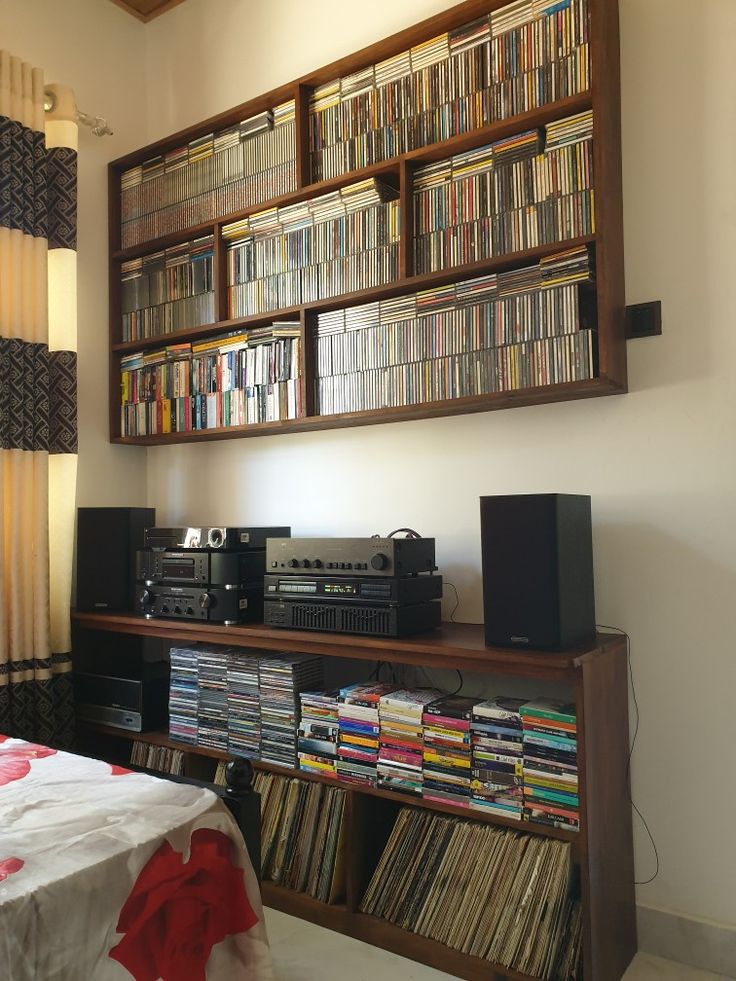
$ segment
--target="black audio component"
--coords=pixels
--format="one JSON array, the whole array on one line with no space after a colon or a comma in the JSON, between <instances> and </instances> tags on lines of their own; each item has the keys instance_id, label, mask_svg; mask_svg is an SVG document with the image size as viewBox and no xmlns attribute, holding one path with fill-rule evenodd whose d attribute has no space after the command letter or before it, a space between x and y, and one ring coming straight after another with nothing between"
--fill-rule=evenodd
<instances>
[{"instance_id":1,"label":"black audio component","mask_svg":"<svg viewBox=\"0 0 736 981\"><path fill-rule=\"evenodd\" d=\"M266 548L266 572L282 574L297 573L312 576L354 577L357 572L366 576L394 578L435 571L435 540L430 538L279 538L269 538Z\"/></svg>"},{"instance_id":2,"label":"black audio component","mask_svg":"<svg viewBox=\"0 0 736 981\"><path fill-rule=\"evenodd\" d=\"M166 582L175 583L219 586L253 584L262 585L265 568L265 550L216 552L210 551L178 551L145 549L138 552L136 559L136 579L154 585Z\"/></svg>"},{"instance_id":3,"label":"black audio component","mask_svg":"<svg viewBox=\"0 0 736 981\"><path fill-rule=\"evenodd\" d=\"M288 538L292 532L289 526L273 527L151 527L146 528L144 544L146 548L181 550L216 550L225 551L229 550L240 551L265 548L267 538Z\"/></svg>"},{"instance_id":4,"label":"black audio component","mask_svg":"<svg viewBox=\"0 0 736 981\"><path fill-rule=\"evenodd\" d=\"M486 644L562 650L590 640L595 635L595 624L591 505L590 497L581 495L541 494L481 497L481 533Z\"/></svg>"},{"instance_id":5,"label":"black audio component","mask_svg":"<svg viewBox=\"0 0 736 981\"><path fill-rule=\"evenodd\" d=\"M168 666L164 664L154 671L149 665L142 677L132 678L74 670L73 675L76 717L86 721L108 724L132 731L140 732L166 724L168 713L168 691L169 687Z\"/></svg>"},{"instance_id":6,"label":"black audio component","mask_svg":"<svg viewBox=\"0 0 736 981\"><path fill-rule=\"evenodd\" d=\"M264 624L268 626L319 631L393 637L407 636L429 630L439 626L441 619L441 604L435 601L404 606L376 605L345 603L328 603L305 600L271 600L267 598L264 603Z\"/></svg>"},{"instance_id":7,"label":"black audio component","mask_svg":"<svg viewBox=\"0 0 736 981\"><path fill-rule=\"evenodd\" d=\"M227 624L262 620L263 611L263 586L229 588L217 587L178 586L169 584L149 587L144 583L138 583L137 611L148 618L165 618L202 621Z\"/></svg>"},{"instance_id":8,"label":"black audio component","mask_svg":"<svg viewBox=\"0 0 736 981\"><path fill-rule=\"evenodd\" d=\"M426 602L442 598L442 576L433 574L400 578L357 577L353 578L330 576L312 578L300 575L278 575L266 574L264 582L266 598L295 599L314 597L321 601L369 603L375 605L407 605Z\"/></svg>"},{"instance_id":9,"label":"black audio component","mask_svg":"<svg viewBox=\"0 0 736 981\"><path fill-rule=\"evenodd\" d=\"M76 605L79 610L90 611L94 610L131 611L135 606L135 554L143 545L145 528L155 523L155 509L148 508L116 507L105 508L79 507L77 518L77 576Z\"/></svg>"}]
</instances>

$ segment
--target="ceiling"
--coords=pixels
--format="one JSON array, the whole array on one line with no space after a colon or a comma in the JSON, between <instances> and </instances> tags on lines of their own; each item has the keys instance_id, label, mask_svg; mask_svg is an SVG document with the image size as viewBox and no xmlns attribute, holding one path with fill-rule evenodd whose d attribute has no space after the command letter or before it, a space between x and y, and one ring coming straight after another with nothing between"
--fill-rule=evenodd
<instances>
[{"instance_id":1,"label":"ceiling","mask_svg":"<svg viewBox=\"0 0 736 981\"><path fill-rule=\"evenodd\" d=\"M147 22L162 14L185 1L183 0L110 0L115 4L132 15L142 22Z\"/></svg>"}]
</instances>

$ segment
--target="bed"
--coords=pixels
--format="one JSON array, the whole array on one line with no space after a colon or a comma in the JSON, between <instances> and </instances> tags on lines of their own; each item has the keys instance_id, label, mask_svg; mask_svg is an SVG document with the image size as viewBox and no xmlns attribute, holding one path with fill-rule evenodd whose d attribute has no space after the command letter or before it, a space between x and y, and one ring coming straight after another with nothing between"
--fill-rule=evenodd
<instances>
[{"instance_id":1,"label":"bed","mask_svg":"<svg viewBox=\"0 0 736 981\"><path fill-rule=\"evenodd\" d=\"M236 822L219 797L203 787L167 781L110 764L0 735L0 978L27 981L274 981L257 880Z\"/></svg>"}]
</instances>

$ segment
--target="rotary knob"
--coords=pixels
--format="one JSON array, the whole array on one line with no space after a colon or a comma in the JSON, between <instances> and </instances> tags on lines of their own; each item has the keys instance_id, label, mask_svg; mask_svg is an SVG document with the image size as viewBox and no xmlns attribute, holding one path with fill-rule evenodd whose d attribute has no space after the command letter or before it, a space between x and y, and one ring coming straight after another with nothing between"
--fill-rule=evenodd
<instances>
[{"instance_id":1,"label":"rotary knob","mask_svg":"<svg viewBox=\"0 0 736 981\"><path fill-rule=\"evenodd\" d=\"M153 594L147 589L142 589L139 595L139 603L142 605L149 605L153 600Z\"/></svg>"},{"instance_id":2,"label":"rotary knob","mask_svg":"<svg viewBox=\"0 0 736 981\"><path fill-rule=\"evenodd\" d=\"M199 605L201 609L206 610L210 608L212 604L212 596L208 593L205 592L199 595Z\"/></svg>"},{"instance_id":3,"label":"rotary knob","mask_svg":"<svg viewBox=\"0 0 736 981\"><path fill-rule=\"evenodd\" d=\"M287 563L290 568L295 568L299 567L299 562L296 558L292 558Z\"/></svg>"},{"instance_id":4,"label":"rotary knob","mask_svg":"<svg viewBox=\"0 0 736 981\"><path fill-rule=\"evenodd\" d=\"M315 559L313 563L313 567L316 568L322 568L323 564L321 560L317 559Z\"/></svg>"},{"instance_id":5,"label":"rotary knob","mask_svg":"<svg viewBox=\"0 0 736 981\"><path fill-rule=\"evenodd\" d=\"M381 570L387 567L388 563L388 559L386 555L382 553L377 553L371 557L371 567L375 570Z\"/></svg>"},{"instance_id":6,"label":"rotary knob","mask_svg":"<svg viewBox=\"0 0 736 981\"><path fill-rule=\"evenodd\" d=\"M304 559L302 562L302 566L305 568L310 568L312 562L308 559Z\"/></svg>"}]
</instances>

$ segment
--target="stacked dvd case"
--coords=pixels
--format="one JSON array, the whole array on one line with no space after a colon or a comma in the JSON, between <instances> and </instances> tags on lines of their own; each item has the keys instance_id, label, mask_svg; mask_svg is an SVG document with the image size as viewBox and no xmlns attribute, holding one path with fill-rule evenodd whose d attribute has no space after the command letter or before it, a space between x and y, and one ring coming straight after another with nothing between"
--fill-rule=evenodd
<instances>
[{"instance_id":1,"label":"stacked dvd case","mask_svg":"<svg viewBox=\"0 0 736 981\"><path fill-rule=\"evenodd\" d=\"M300 694L301 710L301 718L298 730L298 748L299 768L304 771L333 777L337 775L337 749L339 729L338 716L339 689L321 692L304 692Z\"/></svg>"},{"instance_id":2,"label":"stacked dvd case","mask_svg":"<svg viewBox=\"0 0 736 981\"><path fill-rule=\"evenodd\" d=\"M380 727L379 705L382 697L395 690L398 686L386 683L369 683L353 684L340 689L338 713L339 721L339 737L337 770L339 778L348 782L376 786Z\"/></svg>"},{"instance_id":3,"label":"stacked dvd case","mask_svg":"<svg viewBox=\"0 0 736 981\"><path fill-rule=\"evenodd\" d=\"M315 340L316 406L320 415L380 409L595 378L596 360L594 269L587 247L556 253L531 266L475 278L387 300L319 314Z\"/></svg>"},{"instance_id":4,"label":"stacked dvd case","mask_svg":"<svg viewBox=\"0 0 736 981\"><path fill-rule=\"evenodd\" d=\"M186 329L213 323L215 319L213 264L214 236L208 236L143 257L124 262L121 266L121 301L122 317L121 340L126 342L159 336Z\"/></svg>"},{"instance_id":5,"label":"stacked dvd case","mask_svg":"<svg viewBox=\"0 0 736 981\"><path fill-rule=\"evenodd\" d=\"M473 707L471 725L472 760L471 809L521 821L524 801L523 796L523 745L520 709L526 699L498 696L477 704Z\"/></svg>"},{"instance_id":6,"label":"stacked dvd case","mask_svg":"<svg viewBox=\"0 0 736 981\"><path fill-rule=\"evenodd\" d=\"M588 90L590 86L588 0L516 0L506 6L352 74L317 86L310 99L310 149L313 181L329 178L406 152Z\"/></svg>"},{"instance_id":7,"label":"stacked dvd case","mask_svg":"<svg viewBox=\"0 0 736 981\"><path fill-rule=\"evenodd\" d=\"M478 699L456 695L447 695L428 704L423 712L423 776L422 793L425 798L469 808L471 792L471 751L470 726L472 710Z\"/></svg>"},{"instance_id":8,"label":"stacked dvd case","mask_svg":"<svg viewBox=\"0 0 736 981\"><path fill-rule=\"evenodd\" d=\"M169 732L171 738L195 745L198 739L198 659L200 644L189 647L175 647L170 650Z\"/></svg>"},{"instance_id":9,"label":"stacked dvd case","mask_svg":"<svg viewBox=\"0 0 736 981\"><path fill-rule=\"evenodd\" d=\"M389 282L398 275L399 210L397 190L380 181L369 179L312 199L282 207L274 207L223 227L222 235L228 246L228 300L230 318L238 318L291 307Z\"/></svg>"},{"instance_id":10,"label":"stacked dvd case","mask_svg":"<svg viewBox=\"0 0 736 981\"><path fill-rule=\"evenodd\" d=\"M197 653L198 667L197 745L224 751L228 750L227 648L220 646L201 646Z\"/></svg>"},{"instance_id":11,"label":"stacked dvd case","mask_svg":"<svg viewBox=\"0 0 736 981\"><path fill-rule=\"evenodd\" d=\"M208 134L123 172L121 176L121 248L128 248L243 209L295 189L296 181L295 104L292 100L220 132Z\"/></svg>"},{"instance_id":12,"label":"stacked dvd case","mask_svg":"<svg viewBox=\"0 0 736 981\"><path fill-rule=\"evenodd\" d=\"M548 698L538 698L523 705L520 710L523 731L524 819L571 830L579 830L579 813L576 704Z\"/></svg>"},{"instance_id":13,"label":"stacked dvd case","mask_svg":"<svg viewBox=\"0 0 736 981\"><path fill-rule=\"evenodd\" d=\"M322 680L323 662L321 656L305 654L285 654L270 658L262 658L259 662L260 712L261 724L261 759L265 762L291 768L297 767L298 731L300 704L300 692L318 688Z\"/></svg>"},{"instance_id":14,"label":"stacked dvd case","mask_svg":"<svg viewBox=\"0 0 736 981\"><path fill-rule=\"evenodd\" d=\"M377 768L378 785L388 789L420 795L422 791L423 757L423 713L428 704L441 697L442 693L434 689L403 689L382 696L379 703L379 750Z\"/></svg>"},{"instance_id":15,"label":"stacked dvd case","mask_svg":"<svg viewBox=\"0 0 736 981\"><path fill-rule=\"evenodd\" d=\"M593 234L595 230L593 176L593 112L589 111L549 124L545 131L533 130L418 168L414 176L415 272L425 273Z\"/></svg>"},{"instance_id":16,"label":"stacked dvd case","mask_svg":"<svg viewBox=\"0 0 736 981\"><path fill-rule=\"evenodd\" d=\"M261 741L260 716L259 662L260 652L237 648L232 648L227 651L227 699L228 721L228 750L232 755L256 758L260 757Z\"/></svg>"}]
</instances>

